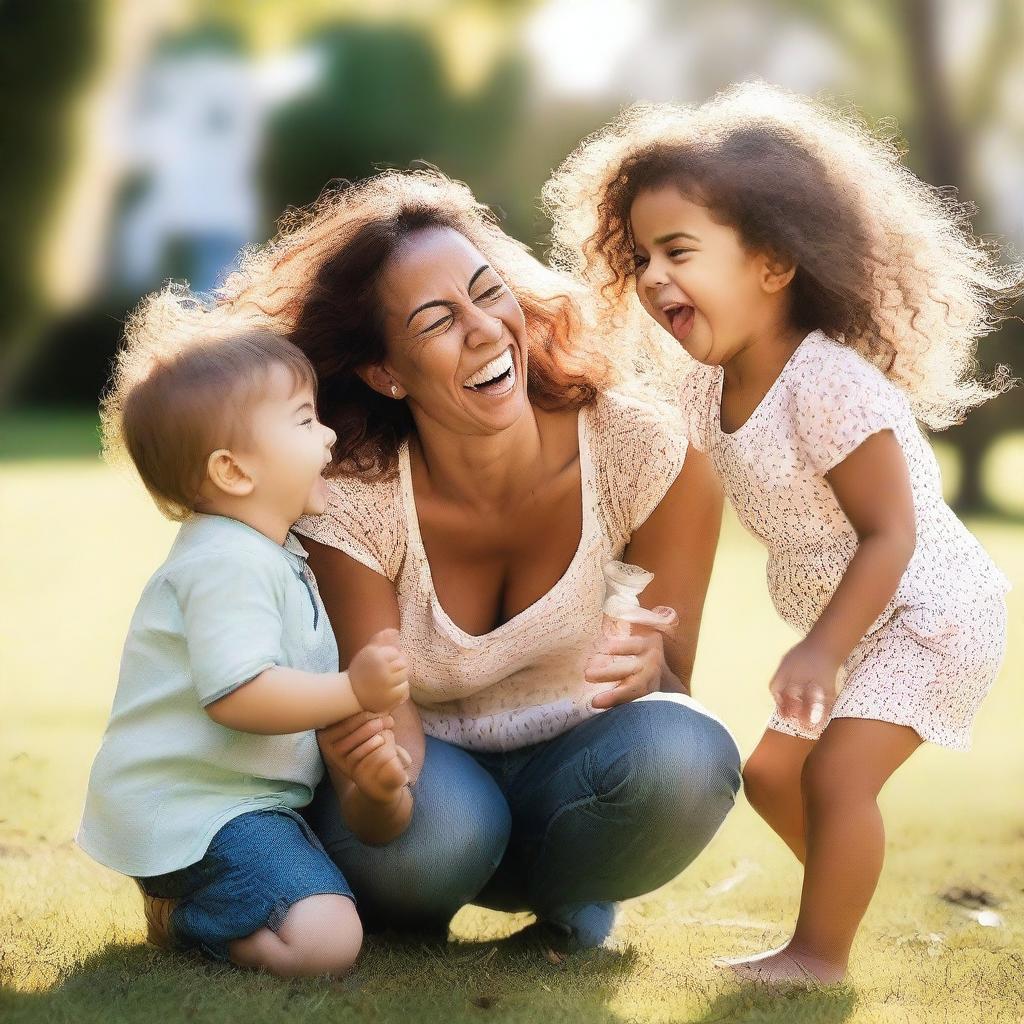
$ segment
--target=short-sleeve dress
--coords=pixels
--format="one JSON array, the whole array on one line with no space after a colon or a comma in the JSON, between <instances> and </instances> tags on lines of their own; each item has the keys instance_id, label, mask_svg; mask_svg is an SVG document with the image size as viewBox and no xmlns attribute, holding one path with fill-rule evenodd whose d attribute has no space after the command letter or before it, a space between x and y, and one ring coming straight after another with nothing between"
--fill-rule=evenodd
<instances>
[{"instance_id":1,"label":"short-sleeve dress","mask_svg":"<svg viewBox=\"0 0 1024 1024\"><path fill-rule=\"evenodd\" d=\"M721 427L722 368L699 366L686 378L679 398L690 443L710 456L742 524L768 548L767 577L771 598L780 616L802 634L810 630L837 588L857 548L858 539L825 476L875 432L892 430L908 463L916 517L916 549L894 595L845 662L840 675L841 690L830 716L812 731L775 713L768 727L786 734L816 738L833 717L877 719L915 729L924 740L955 749L969 749L973 717L997 675L1005 651L1007 579L943 500L938 464L903 392L852 349L815 330L803 340L751 416L736 430L727 434Z\"/></svg>"},{"instance_id":2,"label":"short-sleeve dress","mask_svg":"<svg viewBox=\"0 0 1024 1024\"><path fill-rule=\"evenodd\" d=\"M328 509L323 515L300 519L294 531L342 551L394 583L399 604L401 644L410 661L411 692L427 734L465 748L486 751L511 750L557 736L596 713L589 702L598 690L584 680L584 665L600 633L604 588L603 565L622 556L633 532L650 516L680 471L688 448L678 413L629 394L608 391L579 411L578 428L582 509L581 539L570 564L555 586L527 608L484 635L470 635L453 622L438 600L420 532L411 480L408 442L400 447L397 474L373 481L349 475L330 480Z\"/></svg>"}]
</instances>

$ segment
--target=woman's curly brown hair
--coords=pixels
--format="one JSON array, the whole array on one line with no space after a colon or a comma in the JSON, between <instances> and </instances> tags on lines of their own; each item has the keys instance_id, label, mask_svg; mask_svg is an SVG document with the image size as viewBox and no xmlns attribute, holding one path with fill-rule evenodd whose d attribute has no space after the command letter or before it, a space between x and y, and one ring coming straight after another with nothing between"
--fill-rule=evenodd
<instances>
[{"instance_id":1,"label":"woman's curly brown hair","mask_svg":"<svg viewBox=\"0 0 1024 1024\"><path fill-rule=\"evenodd\" d=\"M616 382L611 361L586 343L592 335L586 315L592 303L586 289L567 276L549 270L502 230L492 212L477 201L467 186L433 170L387 171L360 182L330 189L311 207L290 212L280 221L278 234L267 245L246 251L239 272L229 277L217 298L218 309L244 323L259 322L282 333L308 356L318 374L320 416L338 435L333 467L336 472L374 476L394 471L399 447L414 427L406 403L390 400L371 389L356 372L359 368L384 362L386 353L377 288L382 273L408 235L427 228L446 227L459 232L478 248L521 304L525 317L529 350L527 390L532 402L545 409L582 407Z\"/></svg>"},{"instance_id":2,"label":"woman's curly brown hair","mask_svg":"<svg viewBox=\"0 0 1024 1024\"><path fill-rule=\"evenodd\" d=\"M772 253L796 264L791 309L795 327L821 330L858 351L907 392L918 418L936 430L960 421L966 412L1013 385L1004 367L989 383L978 380L975 353L978 340L997 326L1011 301L1024 293L1024 265L1001 265L998 250L974 237L967 222L971 209L919 180L902 162L893 141L874 135L857 116L762 83L747 83L730 88L699 108L656 103L635 105L581 144L555 173L544 189L545 207L554 221L552 262L593 288L622 327L631 324L648 360L663 370L679 372L679 351L665 332L644 325L634 290L634 249L629 220L630 207L638 192L671 184L735 229L748 250ZM625 337L621 330L610 335L614 342Z\"/></svg>"}]
</instances>

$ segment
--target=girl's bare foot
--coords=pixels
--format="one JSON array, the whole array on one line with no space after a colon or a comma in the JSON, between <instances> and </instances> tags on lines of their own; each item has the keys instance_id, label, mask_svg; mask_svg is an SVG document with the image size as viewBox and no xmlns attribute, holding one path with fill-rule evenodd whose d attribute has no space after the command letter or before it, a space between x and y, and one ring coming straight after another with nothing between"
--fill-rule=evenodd
<instances>
[{"instance_id":1,"label":"girl's bare foot","mask_svg":"<svg viewBox=\"0 0 1024 1024\"><path fill-rule=\"evenodd\" d=\"M739 979L770 985L796 984L800 985L833 984L843 981L845 974L845 967L796 950L787 945L781 948L752 956L715 959L715 965L731 970Z\"/></svg>"}]
</instances>

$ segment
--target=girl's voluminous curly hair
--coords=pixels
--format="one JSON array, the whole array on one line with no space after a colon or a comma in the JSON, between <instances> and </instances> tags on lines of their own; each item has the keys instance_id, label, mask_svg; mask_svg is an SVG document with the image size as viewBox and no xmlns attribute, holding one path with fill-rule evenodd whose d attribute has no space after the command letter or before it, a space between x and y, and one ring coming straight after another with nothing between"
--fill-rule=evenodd
<instances>
[{"instance_id":1,"label":"girl's voluminous curly hair","mask_svg":"<svg viewBox=\"0 0 1024 1024\"><path fill-rule=\"evenodd\" d=\"M528 349L528 393L532 402L544 409L577 408L587 404L619 378L611 361L589 342L593 335L587 312L593 305L588 291L568 276L549 270L502 230L492 212L477 201L468 187L432 169L407 171L387 171L360 182L329 188L312 207L286 213L273 240L244 254L239 272L230 276L216 297L217 316L228 316L240 324L260 323L284 335L306 354L318 373L320 418L338 434L333 471L371 477L394 472L401 443L414 428L406 402L392 400L373 391L357 374L359 368L384 362L386 353L377 288L383 272L411 233L440 226L459 232L478 248L516 297L525 315Z\"/></svg>"},{"instance_id":2,"label":"girl's voluminous curly hair","mask_svg":"<svg viewBox=\"0 0 1024 1024\"><path fill-rule=\"evenodd\" d=\"M679 372L678 348L665 332L645 324L634 289L634 249L629 220L631 204L640 191L671 185L737 231L747 250L771 253L795 263L791 310L795 326L821 330L858 351L907 392L919 420L936 430L960 421L969 410L1013 385L1003 366L989 382L977 379L976 342L996 327L1014 299L1024 293L1024 264L1001 264L998 249L975 238L967 222L971 209L923 182L904 166L892 140L873 134L858 116L762 83L733 86L698 108L659 103L635 105L585 141L569 156L544 189L544 202L554 224L552 262L595 290L620 328L630 329L646 360L663 371Z\"/></svg>"}]
</instances>

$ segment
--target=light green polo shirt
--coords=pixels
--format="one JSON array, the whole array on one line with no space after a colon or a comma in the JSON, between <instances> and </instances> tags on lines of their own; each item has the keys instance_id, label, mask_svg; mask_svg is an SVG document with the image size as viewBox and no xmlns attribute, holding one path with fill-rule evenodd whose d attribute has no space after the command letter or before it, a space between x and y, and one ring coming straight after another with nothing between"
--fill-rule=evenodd
<instances>
[{"instance_id":1,"label":"light green polo shirt","mask_svg":"<svg viewBox=\"0 0 1024 1024\"><path fill-rule=\"evenodd\" d=\"M283 546L235 519L198 513L181 527L166 560L146 586L130 623L110 718L91 772L77 843L94 859L134 878L162 874L199 861L219 828L241 813L279 806L297 808L308 804L324 770L313 731L273 736L241 732L216 723L203 708L276 664L312 672L338 672L338 648L301 545L291 533Z\"/></svg>"}]
</instances>

